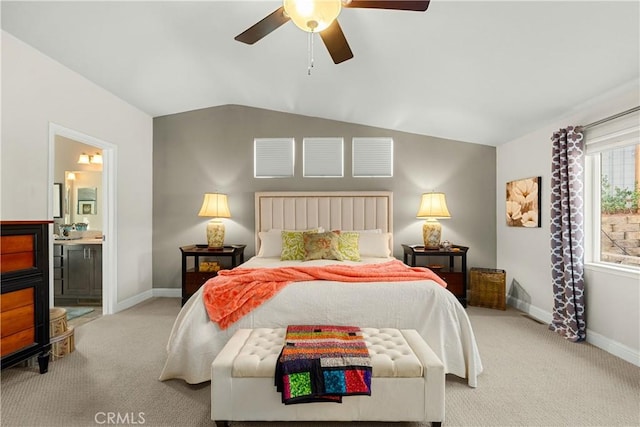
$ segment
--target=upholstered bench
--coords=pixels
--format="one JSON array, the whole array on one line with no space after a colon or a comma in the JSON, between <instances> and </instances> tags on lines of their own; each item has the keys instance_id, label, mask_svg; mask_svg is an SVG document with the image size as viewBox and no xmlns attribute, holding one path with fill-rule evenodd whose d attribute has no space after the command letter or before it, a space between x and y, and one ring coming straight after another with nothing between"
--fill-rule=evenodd
<instances>
[{"instance_id":1,"label":"upholstered bench","mask_svg":"<svg viewBox=\"0 0 640 427\"><path fill-rule=\"evenodd\" d=\"M444 419L445 411L445 378L444 365L433 351L415 330L363 328L363 335L369 349L373 367L372 373L371 396L345 396L341 404L325 402L305 404L284 405L274 385L274 374L276 362L284 342L285 328L262 328L258 329L240 329L231 338L212 363L211 398L212 402L211 417L218 426L227 425L229 421L400 421L431 422L433 426L439 426Z\"/></svg>"}]
</instances>

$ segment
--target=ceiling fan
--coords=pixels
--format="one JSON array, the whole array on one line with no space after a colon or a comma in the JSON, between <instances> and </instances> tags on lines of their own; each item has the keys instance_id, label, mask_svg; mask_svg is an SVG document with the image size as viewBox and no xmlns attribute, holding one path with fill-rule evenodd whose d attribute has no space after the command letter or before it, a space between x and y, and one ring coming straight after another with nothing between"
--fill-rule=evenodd
<instances>
[{"instance_id":1,"label":"ceiling fan","mask_svg":"<svg viewBox=\"0 0 640 427\"><path fill-rule=\"evenodd\" d=\"M414 11L426 11L431 0L414 1L392 0L283 0L283 5L273 12L237 36L235 40L248 44L253 44L281 26L290 20L301 29L310 33L319 33L335 64L341 63L354 57L337 19L342 7L351 8L367 8Z\"/></svg>"}]
</instances>

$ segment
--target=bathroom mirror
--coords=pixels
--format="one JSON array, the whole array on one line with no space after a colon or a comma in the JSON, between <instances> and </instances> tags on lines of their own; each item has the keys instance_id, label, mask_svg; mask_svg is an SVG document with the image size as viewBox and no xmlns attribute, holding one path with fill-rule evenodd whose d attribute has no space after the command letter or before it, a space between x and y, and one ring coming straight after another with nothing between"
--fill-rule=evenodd
<instances>
[{"instance_id":1,"label":"bathroom mirror","mask_svg":"<svg viewBox=\"0 0 640 427\"><path fill-rule=\"evenodd\" d=\"M65 171L66 180L63 195L63 207L65 224L78 223L88 224L89 230L102 230L102 223L101 206L102 172L96 171L84 171L76 170L74 171Z\"/></svg>"}]
</instances>

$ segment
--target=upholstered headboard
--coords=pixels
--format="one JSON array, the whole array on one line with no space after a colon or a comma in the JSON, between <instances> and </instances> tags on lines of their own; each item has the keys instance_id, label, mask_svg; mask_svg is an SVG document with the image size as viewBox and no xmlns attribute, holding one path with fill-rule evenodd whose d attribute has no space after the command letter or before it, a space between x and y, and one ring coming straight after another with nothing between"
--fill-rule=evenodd
<instances>
[{"instance_id":1,"label":"upholstered headboard","mask_svg":"<svg viewBox=\"0 0 640 427\"><path fill-rule=\"evenodd\" d=\"M260 246L259 232L274 229L302 230L317 227L322 227L326 230L357 230L380 229L384 232L393 233L392 192L384 191L330 191L326 192L255 192L255 231L256 253L258 253ZM393 238L389 242L391 250L393 249Z\"/></svg>"}]
</instances>

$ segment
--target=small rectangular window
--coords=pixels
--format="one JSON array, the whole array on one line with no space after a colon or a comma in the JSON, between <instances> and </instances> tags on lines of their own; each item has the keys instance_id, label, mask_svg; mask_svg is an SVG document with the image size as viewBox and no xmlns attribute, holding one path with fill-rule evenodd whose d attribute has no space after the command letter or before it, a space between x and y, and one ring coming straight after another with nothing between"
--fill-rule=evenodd
<instances>
[{"instance_id":1,"label":"small rectangular window","mask_svg":"<svg viewBox=\"0 0 640 427\"><path fill-rule=\"evenodd\" d=\"M353 139L353 170L352 172L354 177L393 177L393 139L385 137L357 137Z\"/></svg>"},{"instance_id":2,"label":"small rectangular window","mask_svg":"<svg viewBox=\"0 0 640 427\"><path fill-rule=\"evenodd\" d=\"M254 141L254 177L259 178L269 178L294 177L294 161L295 157L294 152L295 148L294 143L294 138L256 138Z\"/></svg>"},{"instance_id":3,"label":"small rectangular window","mask_svg":"<svg viewBox=\"0 0 640 427\"><path fill-rule=\"evenodd\" d=\"M343 177L344 164L343 159L343 138L304 138L303 143L303 156L304 160L303 167L303 177Z\"/></svg>"}]
</instances>

